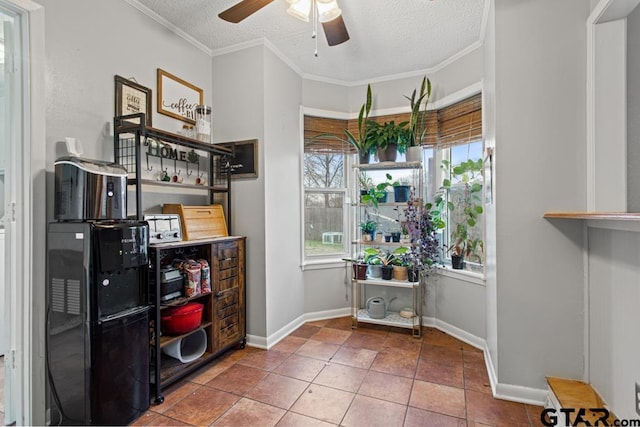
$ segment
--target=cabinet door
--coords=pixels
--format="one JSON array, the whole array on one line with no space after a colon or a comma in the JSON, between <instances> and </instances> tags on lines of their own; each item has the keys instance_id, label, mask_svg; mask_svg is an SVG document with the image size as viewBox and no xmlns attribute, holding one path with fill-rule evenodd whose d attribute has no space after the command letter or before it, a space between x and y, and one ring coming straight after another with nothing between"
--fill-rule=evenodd
<instances>
[{"instance_id":1,"label":"cabinet door","mask_svg":"<svg viewBox=\"0 0 640 427\"><path fill-rule=\"evenodd\" d=\"M238 342L244 338L244 284L243 271L244 255L242 242L238 240L216 244L212 273L213 273L214 298L213 341L214 351L218 351L231 344Z\"/></svg>"}]
</instances>

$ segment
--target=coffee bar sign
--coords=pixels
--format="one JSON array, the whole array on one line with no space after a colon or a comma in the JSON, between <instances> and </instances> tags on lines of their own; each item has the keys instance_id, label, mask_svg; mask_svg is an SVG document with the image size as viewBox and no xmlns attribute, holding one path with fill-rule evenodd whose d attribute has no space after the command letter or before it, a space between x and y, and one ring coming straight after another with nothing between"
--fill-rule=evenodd
<instances>
[{"instance_id":1,"label":"coffee bar sign","mask_svg":"<svg viewBox=\"0 0 640 427\"><path fill-rule=\"evenodd\" d=\"M188 123L195 124L195 106L204 104L203 90L184 80L161 69L157 69L157 83L158 87L157 106L158 113L172 117Z\"/></svg>"}]
</instances>

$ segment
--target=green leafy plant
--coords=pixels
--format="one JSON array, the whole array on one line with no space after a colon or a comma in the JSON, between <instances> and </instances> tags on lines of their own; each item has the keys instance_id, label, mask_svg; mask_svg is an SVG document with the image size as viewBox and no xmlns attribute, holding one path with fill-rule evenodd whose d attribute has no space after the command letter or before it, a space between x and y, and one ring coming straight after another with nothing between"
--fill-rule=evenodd
<instances>
[{"instance_id":1,"label":"green leafy plant","mask_svg":"<svg viewBox=\"0 0 640 427\"><path fill-rule=\"evenodd\" d=\"M478 180L481 176L483 168L483 159L474 160L470 159L454 166L447 160L443 160L441 167L449 177L444 179L441 187L434 199L434 203L430 206L434 224L438 228L444 228L444 211L448 209L451 222L450 243L447 248L452 254L469 257L474 255L482 262L483 241L479 238L472 238L469 229L475 226L483 213L482 194L482 185ZM452 200L452 190L457 190L458 194L457 200Z\"/></svg>"},{"instance_id":2,"label":"green leafy plant","mask_svg":"<svg viewBox=\"0 0 640 427\"><path fill-rule=\"evenodd\" d=\"M391 144L396 144L400 153L405 153L409 138L409 134L406 121L396 124L394 120L381 124L370 119L366 124L368 131L368 136L372 149L376 148L384 150Z\"/></svg>"},{"instance_id":3,"label":"green leafy plant","mask_svg":"<svg viewBox=\"0 0 640 427\"><path fill-rule=\"evenodd\" d=\"M431 93L431 81L425 76L422 81L419 95L415 88L411 96L412 97L405 96L410 102L411 112L410 119L408 123L408 146L416 146L421 144L427 132L426 121L426 114L427 106ZM423 110L420 109L424 106Z\"/></svg>"},{"instance_id":4,"label":"green leafy plant","mask_svg":"<svg viewBox=\"0 0 640 427\"><path fill-rule=\"evenodd\" d=\"M381 252L378 256L382 265L384 266L401 265L395 263L402 262L402 256L407 253L409 249L407 247L401 246L392 251Z\"/></svg>"},{"instance_id":5,"label":"green leafy plant","mask_svg":"<svg viewBox=\"0 0 640 427\"><path fill-rule=\"evenodd\" d=\"M359 225L363 233L370 233L375 231L377 227L377 223L376 222L371 220L368 220L363 222Z\"/></svg>"},{"instance_id":6,"label":"green leafy plant","mask_svg":"<svg viewBox=\"0 0 640 427\"><path fill-rule=\"evenodd\" d=\"M367 192L361 196L361 202L366 204L370 204L376 208L378 208L380 201L386 197L387 189L393 186L393 177L388 173L385 174L386 180L374 186L369 187Z\"/></svg>"}]
</instances>

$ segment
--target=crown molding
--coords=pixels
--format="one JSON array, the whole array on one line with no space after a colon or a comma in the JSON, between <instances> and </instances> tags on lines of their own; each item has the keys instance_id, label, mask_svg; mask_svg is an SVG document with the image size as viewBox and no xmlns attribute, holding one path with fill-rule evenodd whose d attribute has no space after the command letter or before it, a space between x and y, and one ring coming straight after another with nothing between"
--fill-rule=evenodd
<instances>
[{"instance_id":1,"label":"crown molding","mask_svg":"<svg viewBox=\"0 0 640 427\"><path fill-rule=\"evenodd\" d=\"M194 46L208 55L212 57L212 50L182 30L140 3L136 0L123 0L127 3L144 14L162 25Z\"/></svg>"}]
</instances>

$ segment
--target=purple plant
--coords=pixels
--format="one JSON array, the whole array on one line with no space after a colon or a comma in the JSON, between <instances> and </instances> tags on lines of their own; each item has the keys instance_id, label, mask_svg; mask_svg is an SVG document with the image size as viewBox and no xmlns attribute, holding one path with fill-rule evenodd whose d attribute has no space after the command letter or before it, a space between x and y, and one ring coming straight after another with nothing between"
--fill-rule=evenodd
<instances>
[{"instance_id":1,"label":"purple plant","mask_svg":"<svg viewBox=\"0 0 640 427\"><path fill-rule=\"evenodd\" d=\"M421 200L416 197L414 188L412 188L407 202L407 206L404 211L406 225L411 242L411 246L408 252L409 261L413 264L413 268L420 271L430 270L436 268L439 251L436 230L430 212L424 205Z\"/></svg>"}]
</instances>

